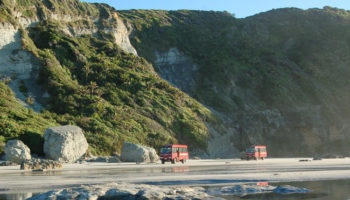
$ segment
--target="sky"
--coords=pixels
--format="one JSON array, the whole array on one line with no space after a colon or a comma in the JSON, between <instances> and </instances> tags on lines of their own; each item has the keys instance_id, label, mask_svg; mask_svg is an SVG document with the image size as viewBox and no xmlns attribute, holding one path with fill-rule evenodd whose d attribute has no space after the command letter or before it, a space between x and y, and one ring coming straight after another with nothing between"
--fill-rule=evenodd
<instances>
[{"instance_id":1,"label":"sky","mask_svg":"<svg viewBox=\"0 0 350 200\"><path fill-rule=\"evenodd\" d=\"M290 7L295 7L303 9L314 8L322 8L325 6L329 6L350 10L350 0L80 0L85 2L89 2L106 3L114 7L118 10L135 9L152 9L175 10L182 9L201 10L227 11L233 14L238 18L242 18L256 14L262 12L268 11L272 9Z\"/></svg>"}]
</instances>

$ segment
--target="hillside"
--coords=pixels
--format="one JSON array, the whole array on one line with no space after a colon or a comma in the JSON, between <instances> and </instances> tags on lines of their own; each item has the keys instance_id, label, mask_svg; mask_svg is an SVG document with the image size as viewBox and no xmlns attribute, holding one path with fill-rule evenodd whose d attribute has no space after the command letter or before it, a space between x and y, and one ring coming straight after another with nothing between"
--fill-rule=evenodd
<instances>
[{"instance_id":1,"label":"hillside","mask_svg":"<svg viewBox=\"0 0 350 200\"><path fill-rule=\"evenodd\" d=\"M81 3L77 1L64 1L63 3L55 1L36 1L17 1L16 5L10 4L14 1L3 1L1 5L2 15L1 19L5 19L0 27L4 36L0 46L0 54L4 58L0 65L0 71L4 78L1 87L7 92L2 95L13 100L15 95L19 100L13 102L14 108L7 104L1 104L2 114L6 119L0 124L1 136L1 141L13 138L32 137L28 134L42 135L46 128L53 125L75 124L84 129L92 153L103 155L119 152L123 141L147 144L156 148L168 143L188 143L192 149L206 149L209 131L205 123L216 121L210 111L184 93L168 84L155 73L151 64L141 57L136 56L136 52L128 41L128 33L125 26L114 9L106 5ZM37 144L27 143L31 149L38 148ZM22 123L20 118L28 119L28 123ZM39 145L38 155L43 152ZM11 112L20 112L13 117ZM9 86L16 94L10 93ZM37 128L41 120L44 122ZM37 118L38 124L34 123ZM65 9L69 7L76 9Z\"/></svg>"},{"instance_id":2,"label":"hillside","mask_svg":"<svg viewBox=\"0 0 350 200\"><path fill-rule=\"evenodd\" d=\"M46 128L53 125L76 124L84 129L92 153L104 155L119 152L123 141L145 144L157 148L166 143L188 143L194 155L207 155L211 157L235 157L247 146L253 144L267 144L271 156L304 156L331 153L348 154L350 109L349 103L350 49L350 12L333 8L303 10L292 8L274 10L243 19L236 19L227 12L138 10L118 11L105 4L89 4L74 0L15 0L1 0L0 8L0 72L2 76L1 91L0 153L4 141L13 138L22 138L36 154L41 154L41 136Z\"/></svg>"},{"instance_id":3,"label":"hillside","mask_svg":"<svg viewBox=\"0 0 350 200\"><path fill-rule=\"evenodd\" d=\"M243 19L236 19L224 12L176 11L122 11L120 15L134 25L135 33L131 40L140 55L152 62L161 76L211 109L226 123L222 134L209 142L209 148L214 150L216 146L235 146L240 152L249 144L268 144L271 156L298 156L333 153L348 154L350 108L348 103L350 97L348 91L350 85L349 50L350 12L328 7L322 9L303 10L292 8L274 10Z\"/></svg>"}]
</instances>

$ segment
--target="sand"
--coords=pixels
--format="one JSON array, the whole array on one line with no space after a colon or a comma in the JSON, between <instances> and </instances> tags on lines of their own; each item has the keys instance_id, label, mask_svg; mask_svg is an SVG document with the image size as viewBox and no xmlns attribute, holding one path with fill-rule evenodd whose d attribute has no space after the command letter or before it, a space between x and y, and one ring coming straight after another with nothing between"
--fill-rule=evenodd
<instances>
[{"instance_id":1,"label":"sand","mask_svg":"<svg viewBox=\"0 0 350 200\"><path fill-rule=\"evenodd\" d=\"M23 171L19 170L19 166L4 167L0 167L0 193L35 192L44 192L49 190L85 184L102 184L116 182L140 183L166 185L216 185L220 184L224 185L251 182L279 182L302 181L350 179L350 158L338 159L326 159L314 161L309 158L294 158L276 159L270 158L270 159L255 161L243 161L236 159L196 160L189 160L186 164L178 163L174 165L169 163L163 165L159 163L148 164L124 163L97 163L75 164L64 164L63 169L50 171L39 172ZM309 160L302 162L299 160Z\"/></svg>"}]
</instances>

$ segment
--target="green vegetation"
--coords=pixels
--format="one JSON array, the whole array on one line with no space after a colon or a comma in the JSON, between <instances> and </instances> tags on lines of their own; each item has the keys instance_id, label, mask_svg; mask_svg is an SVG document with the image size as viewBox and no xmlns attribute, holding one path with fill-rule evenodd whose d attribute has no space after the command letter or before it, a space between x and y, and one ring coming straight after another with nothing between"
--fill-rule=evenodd
<instances>
[{"instance_id":1,"label":"green vegetation","mask_svg":"<svg viewBox=\"0 0 350 200\"><path fill-rule=\"evenodd\" d=\"M84 128L92 153L105 155L120 151L122 142L126 141L145 144L158 148L165 143L187 143L192 148L206 149L209 134L208 125L220 133L228 132L232 133L240 132L238 137L232 136L231 143L241 148L253 141L257 142L252 135L262 132L262 137L269 138L267 144L276 150L282 147L292 148L291 144L280 143L281 138L296 139L305 138L312 140L310 135L314 134L316 125L312 120L305 119L301 110L315 106L320 108L317 114L319 123L326 124L333 131L350 118L349 94L350 56L350 15L348 11L327 7L323 9L300 10L296 9L280 9L243 19L237 19L227 12L177 11L144 10L116 11L107 5L82 3L77 0L15 0L2 0L0 4L0 22L10 22L18 27L19 23L13 16L14 10L29 18L49 19L54 14L69 21L43 20L35 26L25 30L21 29L22 48L30 52L41 61L42 67L40 71L38 81L51 96L43 113L36 113L19 105L6 85L10 80L5 78L0 86L0 153L5 140L19 138L29 145L33 152L42 153L42 134L47 127L55 125L74 124ZM177 48L200 67L194 76L195 84L190 88L186 88L194 98L223 115L221 120L216 119L209 110L195 100L160 78L153 69L156 56L155 52L166 52L173 47ZM116 45L114 36L105 31L117 26L116 20L120 16L133 30L131 41L141 57L126 53ZM273 126L268 114L259 114L266 110L277 110L281 118L304 121L310 124L301 123ZM75 29L99 30L95 34L70 37L66 32ZM27 98L28 105L34 103L34 98L28 95L28 90L22 82L19 89ZM317 135L318 139L323 142L328 139ZM284 134L270 135L273 130ZM261 130L249 130L261 125Z\"/></svg>"},{"instance_id":2,"label":"green vegetation","mask_svg":"<svg viewBox=\"0 0 350 200\"><path fill-rule=\"evenodd\" d=\"M1 136L0 137L0 155L1 157L4 152L5 141L5 137Z\"/></svg>"},{"instance_id":3,"label":"green vegetation","mask_svg":"<svg viewBox=\"0 0 350 200\"><path fill-rule=\"evenodd\" d=\"M114 43L114 36L100 31L97 36L85 35L78 37L71 37L62 32L67 26L92 28L100 26L111 28L115 26L116 14L114 9L104 4L92 4L82 3L77 0L66 0L62 1L52 0L41 1L35 0L18 0L16 1L3 1L0 6L4 11L4 15L12 19L11 11L14 7L25 16L31 17L35 12L44 17L52 13L69 16L77 19L70 22L42 21L37 25L27 30L21 29L22 47L31 52L41 61L42 65L39 75L38 81L51 95L44 112L37 114L24 108L14 110L19 112L23 110L29 113L28 119L42 118L46 124L39 129L31 123L27 123L18 129L20 121L11 120L9 124L2 121L4 127L10 127L0 133L6 139L19 138L24 140L34 152L42 153L42 134L49 125L75 124L84 129L91 151L96 154L105 155L120 151L123 141L141 143L158 148L162 145L170 143L188 143L191 148L206 149L208 134L206 123L215 120L210 111L196 101L158 77L154 71L153 66L144 59L125 52ZM28 95L28 90L22 81L19 89L27 98L26 102L30 105L34 103L34 98ZM4 117L10 116L8 105L4 105ZM100 18L96 25L89 19ZM18 24L14 19L13 25Z\"/></svg>"},{"instance_id":4,"label":"green vegetation","mask_svg":"<svg viewBox=\"0 0 350 200\"><path fill-rule=\"evenodd\" d=\"M154 63L156 56L155 52L166 52L171 48L175 47L200 66L194 77L196 84L189 88L185 88L195 99L221 113L226 117L233 120L235 124L228 124L225 128L239 124L242 128L239 133L243 136L232 137L232 142L242 150L244 146L257 142L262 142L269 145L273 152L285 152L292 148L299 149L294 152L298 156L306 152L315 152L317 148L326 151L333 141L336 147L340 142L324 137L337 133L339 125L350 121L350 107L348 103L350 99L348 91L350 84L349 76L350 54L349 36L350 24L350 11L327 7L323 9L300 10L292 8L274 10L244 19L236 19L226 12L180 11L137 10L121 11L119 15L133 25L134 31L132 42L141 56ZM256 113L266 110L275 110L282 114L280 120L287 119L286 124L278 127L276 135L269 135L277 130L271 125L269 116L262 115L258 118ZM296 148L295 144L299 141L307 141ZM307 119L303 116L316 112L312 117ZM332 127L328 132L319 127ZM346 146L347 137L343 142L340 149ZM317 107L320 111L314 111L312 107Z\"/></svg>"},{"instance_id":5,"label":"green vegetation","mask_svg":"<svg viewBox=\"0 0 350 200\"><path fill-rule=\"evenodd\" d=\"M220 111L230 113L241 109L245 106L247 99L242 99L242 95L238 95L226 90L234 82L236 87L255 95L256 100L247 100L251 103L267 108L275 107L282 108L288 105L303 105L318 102L324 94L315 87L313 81L317 81L327 88L343 86L335 83L346 80L347 73L343 73L345 69L348 49L344 46L340 65L335 65L324 59L332 57L335 50L339 41L348 41L347 35L350 29L349 12L343 10L326 7L322 10L314 9L304 11L297 9L282 9L244 19L236 19L226 12L178 11L139 10L121 11L120 15L133 25L135 33L133 37L132 42L139 54L152 62L155 62L155 51L164 52L175 46L186 55L190 57L201 67L196 76L196 86L190 88L194 97L204 103ZM292 43L291 48L284 50L287 41ZM329 77L329 73L339 72L338 76ZM335 70L329 67L331 65L342 70ZM311 20L314 26L308 26ZM287 24L282 26L280 21Z\"/></svg>"},{"instance_id":6,"label":"green vegetation","mask_svg":"<svg viewBox=\"0 0 350 200\"><path fill-rule=\"evenodd\" d=\"M45 114L50 116L61 124L76 124L83 128L86 133L92 152L98 154L110 154L119 150L123 141L142 143L158 148L162 145L169 143L184 142L188 143L194 148L205 148L208 135L208 131L204 123L213 119L209 111L203 107L197 102L159 78L153 71L152 66L143 59L124 52L109 40L100 39L90 36L84 36L77 38L72 38L59 31L59 24L51 22L42 22L38 25L30 29L29 34L30 38L26 38L29 47L42 61L43 65L38 81L48 90L52 97L47 106L48 110ZM101 36L101 38L108 38L113 40L112 36Z\"/></svg>"},{"instance_id":7,"label":"green vegetation","mask_svg":"<svg viewBox=\"0 0 350 200\"><path fill-rule=\"evenodd\" d=\"M46 128L57 125L56 121L52 119L48 113L38 114L33 111L33 110L25 108L17 102L11 90L4 82L0 82L0 156L3 151L4 142L7 140L17 138L25 138L24 142L31 148L32 152L41 155L43 151L41 146L35 145L37 141L35 137L24 137L27 135L36 135L41 136L44 132Z\"/></svg>"}]
</instances>

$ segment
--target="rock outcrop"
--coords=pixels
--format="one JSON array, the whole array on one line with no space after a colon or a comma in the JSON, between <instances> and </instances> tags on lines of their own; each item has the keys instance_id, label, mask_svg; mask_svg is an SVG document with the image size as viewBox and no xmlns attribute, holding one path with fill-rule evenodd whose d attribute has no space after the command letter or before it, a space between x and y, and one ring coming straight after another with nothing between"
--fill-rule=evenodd
<instances>
[{"instance_id":1,"label":"rock outcrop","mask_svg":"<svg viewBox=\"0 0 350 200\"><path fill-rule=\"evenodd\" d=\"M62 126L49 128L45 131L44 138L44 152L48 159L52 159L56 161L72 163L76 161L83 156L86 152L88 148L88 144L86 139L83 133L82 129L76 126L66 125L68 126Z\"/></svg>"},{"instance_id":2,"label":"rock outcrop","mask_svg":"<svg viewBox=\"0 0 350 200\"><path fill-rule=\"evenodd\" d=\"M161 199L215 199L219 200L223 199L222 196L241 196L259 194L273 193L286 195L291 194L300 194L312 192L305 188L299 188L287 185L281 186L264 186L249 184L221 187L217 187L206 189L202 187L178 186L157 186L140 184L116 183L112 183L104 185L93 185L70 188L55 191L51 191L33 196L30 200L63 199L78 199L82 200L93 199L140 199L145 200L152 199L150 200Z\"/></svg>"},{"instance_id":3,"label":"rock outcrop","mask_svg":"<svg viewBox=\"0 0 350 200\"><path fill-rule=\"evenodd\" d=\"M0 76L7 77L12 77L12 79L8 85L13 91L16 95L22 105L29 107L36 111L39 111L43 108L42 105L46 98L43 97L43 93L40 86L36 82L37 75L40 68L39 61L30 53L22 49L22 40L20 30L16 27L11 24L7 23L0 24L0 36L1 34L0 43ZM30 96L33 97L34 102L31 104L26 103L26 99ZM26 88L25 95L22 90L19 88Z\"/></svg>"},{"instance_id":4,"label":"rock outcrop","mask_svg":"<svg viewBox=\"0 0 350 200\"><path fill-rule=\"evenodd\" d=\"M37 170L58 169L62 168L62 164L60 162L51 160L39 159L31 159L33 160L28 160L21 163L21 165L20 169L23 170Z\"/></svg>"},{"instance_id":5,"label":"rock outcrop","mask_svg":"<svg viewBox=\"0 0 350 200\"><path fill-rule=\"evenodd\" d=\"M0 166L16 166L19 164L9 161L0 161Z\"/></svg>"},{"instance_id":6,"label":"rock outcrop","mask_svg":"<svg viewBox=\"0 0 350 200\"><path fill-rule=\"evenodd\" d=\"M30 150L22 141L18 140L10 140L6 143L5 150L5 159L8 161L14 162L15 163L20 164L24 161L32 159L31 158Z\"/></svg>"},{"instance_id":7,"label":"rock outcrop","mask_svg":"<svg viewBox=\"0 0 350 200\"><path fill-rule=\"evenodd\" d=\"M121 161L119 157L115 156L99 156L101 157L96 157L84 160L87 162L98 162L113 163L120 163Z\"/></svg>"},{"instance_id":8,"label":"rock outcrop","mask_svg":"<svg viewBox=\"0 0 350 200\"><path fill-rule=\"evenodd\" d=\"M126 142L124 142L122 147L122 151L121 156L122 161L129 162L155 162L159 160L159 157L154 149L149 147L144 146Z\"/></svg>"},{"instance_id":9,"label":"rock outcrop","mask_svg":"<svg viewBox=\"0 0 350 200\"><path fill-rule=\"evenodd\" d=\"M181 52L176 47L172 47L166 52L160 52L156 51L155 53L156 57L155 64L159 70L159 75L163 78L168 81L172 84L189 94L191 93L191 89L195 84L195 75L199 68L199 67L192 59Z\"/></svg>"},{"instance_id":10,"label":"rock outcrop","mask_svg":"<svg viewBox=\"0 0 350 200\"><path fill-rule=\"evenodd\" d=\"M185 187L181 186L173 187L166 187L147 185L141 185L122 183L110 183L112 184L102 185L83 186L77 187L64 189L57 191L50 191L46 193L36 195L29 200L71 199L79 199L83 200L92 199L141 199L145 200L149 199L153 200L158 199L213 199L215 198L205 193L205 189L201 187ZM217 197L215 199L222 199Z\"/></svg>"}]
</instances>

